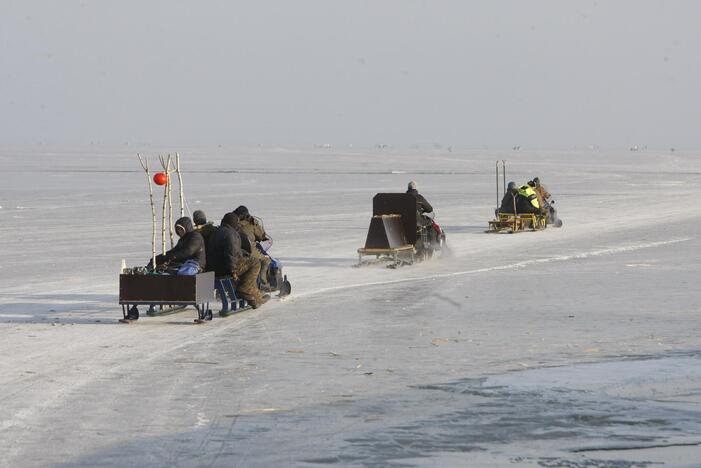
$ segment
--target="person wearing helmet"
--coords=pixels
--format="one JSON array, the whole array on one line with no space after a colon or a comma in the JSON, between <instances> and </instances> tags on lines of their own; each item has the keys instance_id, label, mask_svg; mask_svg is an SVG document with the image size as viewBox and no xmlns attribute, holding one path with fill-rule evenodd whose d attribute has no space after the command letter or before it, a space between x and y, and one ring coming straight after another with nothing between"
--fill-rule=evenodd
<instances>
[{"instance_id":1,"label":"person wearing helmet","mask_svg":"<svg viewBox=\"0 0 701 468\"><path fill-rule=\"evenodd\" d=\"M205 212L201 210L197 210L193 212L193 220L195 225L195 229L201 234L204 239L206 245L211 234L217 229L212 222L208 222Z\"/></svg>"},{"instance_id":2,"label":"person wearing helmet","mask_svg":"<svg viewBox=\"0 0 701 468\"><path fill-rule=\"evenodd\" d=\"M257 259L260 263L260 268L259 279L261 290L269 290L268 275L269 268L271 261L269 257L265 255L256 247L256 243L270 240L263 227L262 221L250 214L246 206L241 205L233 211L239 218L241 232L247 237L251 247L249 252L252 257Z\"/></svg>"},{"instance_id":3,"label":"person wearing helmet","mask_svg":"<svg viewBox=\"0 0 701 468\"><path fill-rule=\"evenodd\" d=\"M502 200L501 205L498 212L501 213L515 214L517 209L518 188L515 182L512 181L508 183L506 192Z\"/></svg>"}]
</instances>

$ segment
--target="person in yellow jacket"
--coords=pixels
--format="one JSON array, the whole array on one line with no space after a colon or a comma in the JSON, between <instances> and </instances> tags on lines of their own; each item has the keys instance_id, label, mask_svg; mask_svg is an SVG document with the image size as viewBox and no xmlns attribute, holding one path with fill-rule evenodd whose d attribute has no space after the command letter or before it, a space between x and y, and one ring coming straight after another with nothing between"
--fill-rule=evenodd
<instances>
[{"instance_id":1,"label":"person in yellow jacket","mask_svg":"<svg viewBox=\"0 0 701 468\"><path fill-rule=\"evenodd\" d=\"M527 184L520 187L518 193L519 197L518 210L521 213L533 213L540 214L542 213L541 206L534 188L535 184L530 180Z\"/></svg>"}]
</instances>

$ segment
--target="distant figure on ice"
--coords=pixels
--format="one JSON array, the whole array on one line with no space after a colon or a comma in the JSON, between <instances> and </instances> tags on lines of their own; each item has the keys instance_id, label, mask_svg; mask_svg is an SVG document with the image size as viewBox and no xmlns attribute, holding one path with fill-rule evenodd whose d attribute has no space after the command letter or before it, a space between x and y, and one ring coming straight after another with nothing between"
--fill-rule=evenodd
<instances>
[{"instance_id":1,"label":"distant figure on ice","mask_svg":"<svg viewBox=\"0 0 701 468\"><path fill-rule=\"evenodd\" d=\"M270 240L264 229L262 223L255 217L250 214L246 206L241 205L233 211L238 216L240 224L240 231L245 234L250 244L250 248L249 253L260 262L260 267L259 280L261 285L261 289L266 290L270 289L268 282L268 272L271 261L269 257L261 252L256 246L257 243Z\"/></svg>"},{"instance_id":2,"label":"distant figure on ice","mask_svg":"<svg viewBox=\"0 0 701 468\"><path fill-rule=\"evenodd\" d=\"M255 309L267 301L261 294L256 282L260 269L260 261L246 254L242 248L241 242L243 237L239 231L241 227L238 216L234 213L228 213L221 219L221 224L210 237L207 247L208 270L214 271L216 277L232 277L236 284L236 291L243 298Z\"/></svg>"},{"instance_id":3,"label":"distant figure on ice","mask_svg":"<svg viewBox=\"0 0 701 468\"><path fill-rule=\"evenodd\" d=\"M158 255L155 260L157 269L167 269L178 270L178 273L191 275L203 271L206 264L206 257L204 240L201 234L195 230L192 221L189 217L182 217L175 222L175 231L179 238L177 244L170 250L163 254ZM135 304L130 309L126 318L128 320L138 320L139 316L138 308ZM180 266L189 270L187 273L181 273ZM151 261L147 267L151 268Z\"/></svg>"},{"instance_id":4,"label":"distant figure on ice","mask_svg":"<svg viewBox=\"0 0 701 468\"><path fill-rule=\"evenodd\" d=\"M206 245L211 234L217 229L212 222L208 222L205 212L201 210L197 210L193 212L193 220L195 225L195 229L201 234L204 240Z\"/></svg>"}]
</instances>

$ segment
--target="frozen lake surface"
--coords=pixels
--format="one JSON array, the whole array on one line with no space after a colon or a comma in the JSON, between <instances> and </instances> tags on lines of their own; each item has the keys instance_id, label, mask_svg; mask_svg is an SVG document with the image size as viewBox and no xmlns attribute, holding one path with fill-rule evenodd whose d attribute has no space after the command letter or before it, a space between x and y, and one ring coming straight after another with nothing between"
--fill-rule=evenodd
<instances>
[{"instance_id":1,"label":"frozen lake surface","mask_svg":"<svg viewBox=\"0 0 701 468\"><path fill-rule=\"evenodd\" d=\"M122 257L132 266L146 263L150 248L150 219L145 180L133 150L102 148L1 148L0 169L6 177L0 191L0 257L0 389L0 466L543 466L596 467L701 466L701 351L699 346L701 301L698 227L701 216L698 200L701 162L698 153L612 152L475 152L253 148L182 149L189 210L204 209L213 221L242 203L263 219L293 285L293 297L202 326L193 326L194 310L159 318L146 318L131 326L118 326L117 271ZM372 195L382 191L403 191L408 180L416 180L446 231L452 256L392 271L377 265L353 269L369 223ZM495 206L494 160L507 159L507 177L521 183L538 175L553 194L565 227L515 235L483 234Z\"/></svg>"}]
</instances>

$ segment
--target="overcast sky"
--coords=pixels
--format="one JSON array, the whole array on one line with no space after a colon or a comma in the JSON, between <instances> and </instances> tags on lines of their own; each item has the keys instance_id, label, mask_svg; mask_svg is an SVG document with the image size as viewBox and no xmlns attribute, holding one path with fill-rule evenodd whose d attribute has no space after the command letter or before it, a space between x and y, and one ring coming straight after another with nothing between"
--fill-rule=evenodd
<instances>
[{"instance_id":1,"label":"overcast sky","mask_svg":"<svg viewBox=\"0 0 701 468\"><path fill-rule=\"evenodd\" d=\"M668 0L536 1L523 0L269 1L60 1L0 0L0 143L59 143L250 144L408 144L434 142L468 147L525 145L548 147L595 144L607 146L642 144L663 147L698 147L701 136L701 2Z\"/></svg>"}]
</instances>

